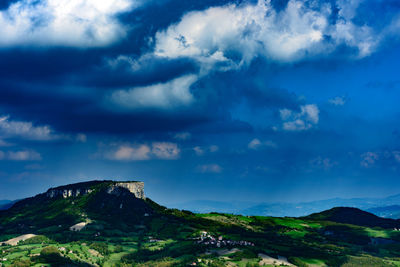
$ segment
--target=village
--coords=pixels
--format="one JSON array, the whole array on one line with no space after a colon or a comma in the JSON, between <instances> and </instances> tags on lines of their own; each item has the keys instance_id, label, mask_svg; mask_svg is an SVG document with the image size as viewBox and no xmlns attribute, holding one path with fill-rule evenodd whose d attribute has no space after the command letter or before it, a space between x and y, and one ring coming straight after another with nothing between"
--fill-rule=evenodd
<instances>
[{"instance_id":1,"label":"village","mask_svg":"<svg viewBox=\"0 0 400 267\"><path fill-rule=\"evenodd\" d=\"M215 247L220 248L220 247L241 246L254 246L254 243L249 241L241 240L240 241L234 240L224 239L221 235L217 238L213 236L209 233L205 231L200 232L200 237L194 238L197 240L197 244L203 245L211 247Z\"/></svg>"}]
</instances>

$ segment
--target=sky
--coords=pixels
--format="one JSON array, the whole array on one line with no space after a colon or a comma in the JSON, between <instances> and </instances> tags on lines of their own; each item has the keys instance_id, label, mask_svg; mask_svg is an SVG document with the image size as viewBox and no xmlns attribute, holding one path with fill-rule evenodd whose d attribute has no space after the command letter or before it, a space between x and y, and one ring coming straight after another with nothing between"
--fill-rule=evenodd
<instances>
[{"instance_id":1,"label":"sky","mask_svg":"<svg viewBox=\"0 0 400 267\"><path fill-rule=\"evenodd\" d=\"M400 2L396 0L216 0L109 0L7 0L0 3L0 199L19 199L46 191L49 187L94 179L133 180L145 181L146 195L164 205L201 199L225 201L284 202L307 201L337 197L379 197L400 193L400 77Z\"/></svg>"}]
</instances>

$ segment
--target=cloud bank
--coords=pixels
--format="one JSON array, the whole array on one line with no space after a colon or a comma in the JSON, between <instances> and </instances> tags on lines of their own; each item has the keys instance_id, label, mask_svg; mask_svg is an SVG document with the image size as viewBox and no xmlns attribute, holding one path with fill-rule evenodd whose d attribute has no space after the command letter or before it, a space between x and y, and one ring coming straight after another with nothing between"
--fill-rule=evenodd
<instances>
[{"instance_id":1,"label":"cloud bank","mask_svg":"<svg viewBox=\"0 0 400 267\"><path fill-rule=\"evenodd\" d=\"M221 70L236 68L249 63L255 58L260 56L270 60L281 62L291 62L314 56L330 54L340 46L346 46L354 50L354 57L364 57L374 52L381 38L366 24L358 25L353 22L355 11L360 1L338 1L337 6L339 11L335 20L331 19L336 7L328 2L315 2L311 4L306 1L290 0L285 9L278 11L272 7L271 1L259 0L257 4L232 4L220 7L212 7L202 11L189 12L177 23L170 26L164 30L157 32L155 42L155 54L161 57L172 58L189 57L200 63L204 69L217 68Z\"/></svg>"},{"instance_id":2,"label":"cloud bank","mask_svg":"<svg viewBox=\"0 0 400 267\"><path fill-rule=\"evenodd\" d=\"M308 130L317 125L319 121L319 108L314 104L304 105L300 106L300 112L295 111L287 109L280 109L280 116L283 122L282 129L288 131L301 131Z\"/></svg>"},{"instance_id":3,"label":"cloud bank","mask_svg":"<svg viewBox=\"0 0 400 267\"><path fill-rule=\"evenodd\" d=\"M119 161L140 161L156 159L167 160L175 160L179 158L181 151L176 143L166 142L154 142L150 144L113 144L101 148L102 150L96 155L108 160Z\"/></svg>"},{"instance_id":4,"label":"cloud bank","mask_svg":"<svg viewBox=\"0 0 400 267\"><path fill-rule=\"evenodd\" d=\"M188 75L186 76L180 77L164 83L159 83L152 85L141 87L137 87L127 90L123 90L115 91L111 96L111 101L126 109L142 109L146 108L163 109L170 109L182 106L187 106L194 100L189 88L197 79L197 75Z\"/></svg>"},{"instance_id":5,"label":"cloud bank","mask_svg":"<svg viewBox=\"0 0 400 267\"><path fill-rule=\"evenodd\" d=\"M116 15L131 10L135 5L134 0L111 0L107 1L89 0L41 0L37 1L29 0L22 0L11 4L6 10L0 11L0 46L5 47L19 45L27 45L46 46L51 45L81 47L90 47L105 46L122 37L126 34L127 28L118 21Z\"/></svg>"},{"instance_id":6,"label":"cloud bank","mask_svg":"<svg viewBox=\"0 0 400 267\"><path fill-rule=\"evenodd\" d=\"M7 138L13 138L17 137L29 140L34 140L45 141L52 140L60 138L60 136L55 134L51 127L46 125L44 126L35 126L32 122L18 121L10 120L8 116L0 116L0 137Z\"/></svg>"},{"instance_id":7,"label":"cloud bank","mask_svg":"<svg viewBox=\"0 0 400 267\"><path fill-rule=\"evenodd\" d=\"M23 161L37 161L42 159L41 155L37 152L33 150L19 150L17 151L8 151L6 152L0 151L0 160Z\"/></svg>"}]
</instances>

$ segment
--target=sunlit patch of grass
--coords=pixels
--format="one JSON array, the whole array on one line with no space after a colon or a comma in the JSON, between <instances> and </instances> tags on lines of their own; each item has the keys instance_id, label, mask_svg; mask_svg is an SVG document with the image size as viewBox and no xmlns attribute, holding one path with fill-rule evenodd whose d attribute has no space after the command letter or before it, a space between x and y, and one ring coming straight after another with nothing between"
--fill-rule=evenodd
<instances>
[{"instance_id":1,"label":"sunlit patch of grass","mask_svg":"<svg viewBox=\"0 0 400 267\"><path fill-rule=\"evenodd\" d=\"M369 228L368 228L363 229L367 232L368 236L372 237L389 238L390 238L392 230L375 229Z\"/></svg>"},{"instance_id":2,"label":"sunlit patch of grass","mask_svg":"<svg viewBox=\"0 0 400 267\"><path fill-rule=\"evenodd\" d=\"M309 265L316 266L314 267L319 266L324 267L322 266L327 266L323 260L317 259L311 259L299 258L301 261Z\"/></svg>"}]
</instances>

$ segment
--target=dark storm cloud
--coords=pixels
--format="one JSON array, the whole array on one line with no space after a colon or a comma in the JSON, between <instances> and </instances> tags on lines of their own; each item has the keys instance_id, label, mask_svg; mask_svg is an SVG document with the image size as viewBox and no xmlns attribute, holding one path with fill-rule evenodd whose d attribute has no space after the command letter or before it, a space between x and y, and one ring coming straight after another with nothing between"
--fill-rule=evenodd
<instances>
[{"instance_id":1,"label":"dark storm cloud","mask_svg":"<svg viewBox=\"0 0 400 267\"><path fill-rule=\"evenodd\" d=\"M81 73L88 68L101 63L103 56L107 54L107 51L103 50L83 50L67 48L35 49L24 49L18 48L16 49L0 49L0 76L2 80L7 80L19 82L25 81L30 82L52 82L65 83L69 76L75 73Z\"/></svg>"}]
</instances>

